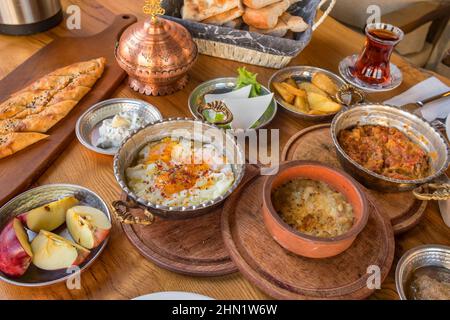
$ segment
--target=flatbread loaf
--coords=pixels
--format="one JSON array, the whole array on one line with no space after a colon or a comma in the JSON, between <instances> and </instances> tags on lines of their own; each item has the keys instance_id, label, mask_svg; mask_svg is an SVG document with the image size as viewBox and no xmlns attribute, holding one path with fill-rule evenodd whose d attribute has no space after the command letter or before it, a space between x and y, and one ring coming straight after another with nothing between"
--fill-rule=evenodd
<instances>
[{"instance_id":1,"label":"flatbread loaf","mask_svg":"<svg viewBox=\"0 0 450 320\"><path fill-rule=\"evenodd\" d=\"M66 116L79 101L88 93L95 83L101 76L104 70L105 62L105 58L100 58L71 65L57 70L41 78L22 90L14 94L7 100L0 105L0 134L5 134L11 132L46 132L59 121Z\"/></svg>"},{"instance_id":2,"label":"flatbread loaf","mask_svg":"<svg viewBox=\"0 0 450 320\"><path fill-rule=\"evenodd\" d=\"M36 81L24 89L14 94L4 102L0 104L0 158L14 153L48 136L41 134L46 132L69 113L73 108L91 89L103 73L106 61L104 57L88 61L77 63L58 69Z\"/></svg>"},{"instance_id":3,"label":"flatbread loaf","mask_svg":"<svg viewBox=\"0 0 450 320\"><path fill-rule=\"evenodd\" d=\"M17 152L39 141L48 137L49 136L44 134L31 132L21 133L17 133L13 132L5 135L0 135L0 159L4 158Z\"/></svg>"},{"instance_id":4,"label":"flatbread loaf","mask_svg":"<svg viewBox=\"0 0 450 320\"><path fill-rule=\"evenodd\" d=\"M184 0L184 5L181 12L183 20L184 19L197 21L201 21L211 17L225 12L237 7L241 5L241 0Z\"/></svg>"}]
</instances>

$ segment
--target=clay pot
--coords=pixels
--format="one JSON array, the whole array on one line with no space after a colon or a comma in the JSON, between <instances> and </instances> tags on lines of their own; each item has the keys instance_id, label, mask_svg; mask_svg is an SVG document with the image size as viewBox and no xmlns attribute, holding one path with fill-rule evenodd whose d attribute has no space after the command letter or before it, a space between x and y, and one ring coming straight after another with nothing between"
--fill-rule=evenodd
<instances>
[{"instance_id":1,"label":"clay pot","mask_svg":"<svg viewBox=\"0 0 450 320\"><path fill-rule=\"evenodd\" d=\"M358 235L366 225L368 218L368 203L365 196L359 184L350 176L342 171L333 168L317 162L303 161L289 161L280 165L278 174L272 176L268 176L264 184L263 193L263 216L266 227L274 239L283 247L289 251L302 256L313 258L322 258L331 257L339 254L349 248ZM313 236L301 233L294 229L284 222L275 210L272 204L271 197L272 191L279 186L295 178L302 178L321 181L328 184L331 188L343 194L348 202L352 205L355 217L355 221L351 229L347 232L339 236L327 238Z\"/></svg>"}]
</instances>

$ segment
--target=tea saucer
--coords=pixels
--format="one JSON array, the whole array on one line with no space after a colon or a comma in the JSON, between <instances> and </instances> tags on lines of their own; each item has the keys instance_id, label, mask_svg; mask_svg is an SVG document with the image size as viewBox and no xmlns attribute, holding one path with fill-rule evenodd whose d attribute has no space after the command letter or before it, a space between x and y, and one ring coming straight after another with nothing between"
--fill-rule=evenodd
<instances>
[{"instance_id":1,"label":"tea saucer","mask_svg":"<svg viewBox=\"0 0 450 320\"><path fill-rule=\"evenodd\" d=\"M369 84L364 82L357 78L354 74L354 68L358 56L359 55L355 54L351 56L348 56L341 61L339 65L339 71L342 77L348 82L352 85L367 92L382 92L391 90L396 88L402 83L403 79L402 73L398 67L394 64L390 62L391 77L387 82L380 84Z\"/></svg>"}]
</instances>

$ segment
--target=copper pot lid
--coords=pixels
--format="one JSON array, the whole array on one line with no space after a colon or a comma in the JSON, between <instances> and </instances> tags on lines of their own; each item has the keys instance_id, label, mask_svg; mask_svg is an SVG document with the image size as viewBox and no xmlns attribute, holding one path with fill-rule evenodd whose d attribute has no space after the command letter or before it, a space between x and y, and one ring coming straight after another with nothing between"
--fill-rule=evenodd
<instances>
[{"instance_id":1,"label":"copper pot lid","mask_svg":"<svg viewBox=\"0 0 450 320\"><path fill-rule=\"evenodd\" d=\"M120 65L131 75L142 72L148 76L157 76L163 73L170 73L174 75L185 72L191 67L195 60L197 55L197 48L188 30L180 24L160 17L155 15L164 13L164 9L161 8L158 0L145 1L144 12L151 14L151 17L143 21L134 24L124 31L120 39L116 52L116 57Z\"/></svg>"}]
</instances>

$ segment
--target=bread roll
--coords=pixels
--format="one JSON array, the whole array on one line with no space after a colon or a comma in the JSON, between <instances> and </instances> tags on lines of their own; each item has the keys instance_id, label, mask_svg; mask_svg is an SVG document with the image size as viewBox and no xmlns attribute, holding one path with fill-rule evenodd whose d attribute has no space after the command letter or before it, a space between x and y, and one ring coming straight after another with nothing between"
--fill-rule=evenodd
<instances>
[{"instance_id":1,"label":"bread roll","mask_svg":"<svg viewBox=\"0 0 450 320\"><path fill-rule=\"evenodd\" d=\"M260 29L270 29L275 28L278 22L278 18L294 3L295 3L301 0L282 0L282 1L272 4L263 8L259 9L246 8L243 17L244 22L250 26Z\"/></svg>"},{"instance_id":2,"label":"bread roll","mask_svg":"<svg viewBox=\"0 0 450 320\"><path fill-rule=\"evenodd\" d=\"M309 25L304 21L302 17L298 16L293 16L286 12L278 19L286 25L288 30L290 30L294 32L302 32L306 31L309 27Z\"/></svg>"},{"instance_id":3,"label":"bread roll","mask_svg":"<svg viewBox=\"0 0 450 320\"><path fill-rule=\"evenodd\" d=\"M297 16L293 16L286 12L278 19L277 25L271 29L260 29L252 27L249 28L249 31L279 37L284 37L287 33L290 30L294 32L302 32L306 30L309 26L301 17Z\"/></svg>"},{"instance_id":4,"label":"bread roll","mask_svg":"<svg viewBox=\"0 0 450 320\"><path fill-rule=\"evenodd\" d=\"M222 25L228 22L238 18L242 16L244 12L244 8L243 7L241 3L240 5L232 9L225 12L208 18L200 22L204 23L218 25Z\"/></svg>"},{"instance_id":5,"label":"bread roll","mask_svg":"<svg viewBox=\"0 0 450 320\"><path fill-rule=\"evenodd\" d=\"M243 0L244 5L250 8L255 9L259 9L269 5L281 1L279 0Z\"/></svg>"},{"instance_id":6,"label":"bread roll","mask_svg":"<svg viewBox=\"0 0 450 320\"><path fill-rule=\"evenodd\" d=\"M241 6L241 0L184 0L184 5L181 12L183 20L184 19L196 21L201 21L211 17L225 12L237 7Z\"/></svg>"}]
</instances>

